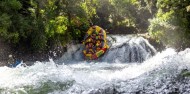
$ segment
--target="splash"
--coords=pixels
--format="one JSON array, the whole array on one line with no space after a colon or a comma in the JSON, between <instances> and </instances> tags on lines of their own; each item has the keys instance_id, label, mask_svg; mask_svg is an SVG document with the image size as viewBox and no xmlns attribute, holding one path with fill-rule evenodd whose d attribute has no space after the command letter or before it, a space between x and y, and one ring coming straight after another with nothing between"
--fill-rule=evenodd
<instances>
[{"instance_id":1,"label":"splash","mask_svg":"<svg viewBox=\"0 0 190 94\"><path fill-rule=\"evenodd\" d=\"M49 62L35 62L35 64L31 66L23 67L21 66L16 68L0 67L0 94L10 94L14 93L19 94L111 94L118 93L133 94L138 93L142 94L157 93L176 93L174 92L181 93L186 93L190 92L189 87L190 87L189 82L189 78L181 79L179 78L180 72L184 69L190 70L190 49L186 49L186 50L178 53L173 48L169 48L164 51L146 59L146 60L141 63L131 63L125 62L123 63L119 61L112 63L105 61L100 62L98 61L94 62L90 62L77 60L72 60L73 64L68 64L69 59L61 59L60 62L51 60L51 58ZM120 43L114 44L111 49L115 49L119 46L129 42L131 40ZM73 51L75 53L81 47L74 46L73 45L69 52Z\"/></svg>"}]
</instances>

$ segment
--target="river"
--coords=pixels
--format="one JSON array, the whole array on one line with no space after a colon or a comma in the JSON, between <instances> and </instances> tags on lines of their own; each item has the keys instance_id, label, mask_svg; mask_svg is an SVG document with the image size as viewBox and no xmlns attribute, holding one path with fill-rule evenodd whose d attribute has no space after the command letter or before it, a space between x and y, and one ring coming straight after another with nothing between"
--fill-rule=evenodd
<instances>
[{"instance_id":1,"label":"river","mask_svg":"<svg viewBox=\"0 0 190 94\"><path fill-rule=\"evenodd\" d=\"M10 68L5 66L0 68L0 93L3 94L169 94L178 93L190 94L190 79L187 77L182 79L179 75L183 69L190 69L190 48L180 52L176 52L175 49L169 48L161 52L156 52L153 46L150 45L147 40L141 37L116 35L114 36L109 36L110 44L111 46L109 51L102 57L96 61L83 61L81 53L82 49L82 45L71 45L73 44L68 45L68 51L60 59L56 60L51 59L47 62L34 62L34 65L25 67L21 66L14 68Z\"/></svg>"}]
</instances>

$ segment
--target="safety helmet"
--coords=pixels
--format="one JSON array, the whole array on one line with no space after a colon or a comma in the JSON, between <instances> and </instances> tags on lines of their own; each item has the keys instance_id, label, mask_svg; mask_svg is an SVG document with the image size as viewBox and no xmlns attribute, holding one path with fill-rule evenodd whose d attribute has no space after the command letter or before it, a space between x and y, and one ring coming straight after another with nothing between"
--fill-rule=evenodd
<instances>
[{"instance_id":1,"label":"safety helmet","mask_svg":"<svg viewBox=\"0 0 190 94\"><path fill-rule=\"evenodd\" d=\"M7 57L11 58L14 56L10 55Z\"/></svg>"}]
</instances>

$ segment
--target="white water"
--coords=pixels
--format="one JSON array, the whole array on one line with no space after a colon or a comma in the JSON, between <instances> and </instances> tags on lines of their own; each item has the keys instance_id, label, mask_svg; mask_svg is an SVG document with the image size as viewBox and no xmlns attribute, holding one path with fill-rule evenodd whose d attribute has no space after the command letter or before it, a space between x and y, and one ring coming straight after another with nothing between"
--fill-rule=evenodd
<instances>
[{"instance_id":1,"label":"white water","mask_svg":"<svg viewBox=\"0 0 190 94\"><path fill-rule=\"evenodd\" d=\"M63 56L63 58L57 61L50 60L49 62L35 62L35 64L31 66L25 67L20 66L16 68L0 67L0 93L3 94L65 94L111 94L116 93L133 94L137 93L146 94L154 93L159 94L167 94L173 92L178 92L186 94L189 94L190 90L189 81L187 77L184 81L178 80L178 76L182 69L190 69L190 48L178 53L173 49L169 48L162 52L158 53L154 56L150 56L150 53L144 54L142 55L146 55L145 61L141 63L136 62L130 63L128 61L124 62L119 60L110 62L103 60L104 62L97 61L93 62L82 61L81 56L77 56L79 51L77 46L71 46L67 54ZM122 44L132 42L138 44L137 40L139 40L139 38L134 39L130 41L126 39L126 40L115 41L117 42L112 45L113 52L117 48L121 50L118 46ZM110 54L109 51L105 57L109 57ZM72 64L68 64L68 61L72 61ZM76 54L71 55L73 51ZM120 39L117 36L116 39ZM64 57L67 55L67 58ZM118 54L114 54L117 56Z\"/></svg>"},{"instance_id":2,"label":"white water","mask_svg":"<svg viewBox=\"0 0 190 94\"><path fill-rule=\"evenodd\" d=\"M148 42L148 41L141 37L132 36L132 35L127 36L117 35L118 36L114 35L116 36L110 36L108 37L109 41L108 43L110 47L110 48L105 54L105 55L98 60L96 61L103 62L113 63L117 62L124 63L137 62L141 62L149 58L155 54L156 52L156 51L153 46L151 46ZM83 61L83 56L82 51L84 46L79 44L80 45L74 45L70 44L72 45L68 45L68 50L66 54L64 54L62 58L58 61L56 62L63 63L61 62L69 63L67 62L72 63L76 61Z\"/></svg>"}]
</instances>

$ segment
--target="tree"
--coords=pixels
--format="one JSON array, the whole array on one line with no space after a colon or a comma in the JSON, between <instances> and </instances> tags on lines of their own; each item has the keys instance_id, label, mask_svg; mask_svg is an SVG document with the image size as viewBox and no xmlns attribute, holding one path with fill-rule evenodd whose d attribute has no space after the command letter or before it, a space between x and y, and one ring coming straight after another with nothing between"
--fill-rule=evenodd
<instances>
[{"instance_id":1,"label":"tree","mask_svg":"<svg viewBox=\"0 0 190 94\"><path fill-rule=\"evenodd\" d=\"M165 0L157 0L157 5L158 11L155 18L151 20L150 19L151 24L149 27L149 31L151 35L157 39L159 41L164 43L165 45L175 47L179 49L182 49L188 46L189 45L189 41L190 29L189 27L190 25L189 21L190 15L186 10L186 8L190 2L190 1L186 0L171 0L173 1ZM184 47L181 47L182 46Z\"/></svg>"}]
</instances>

